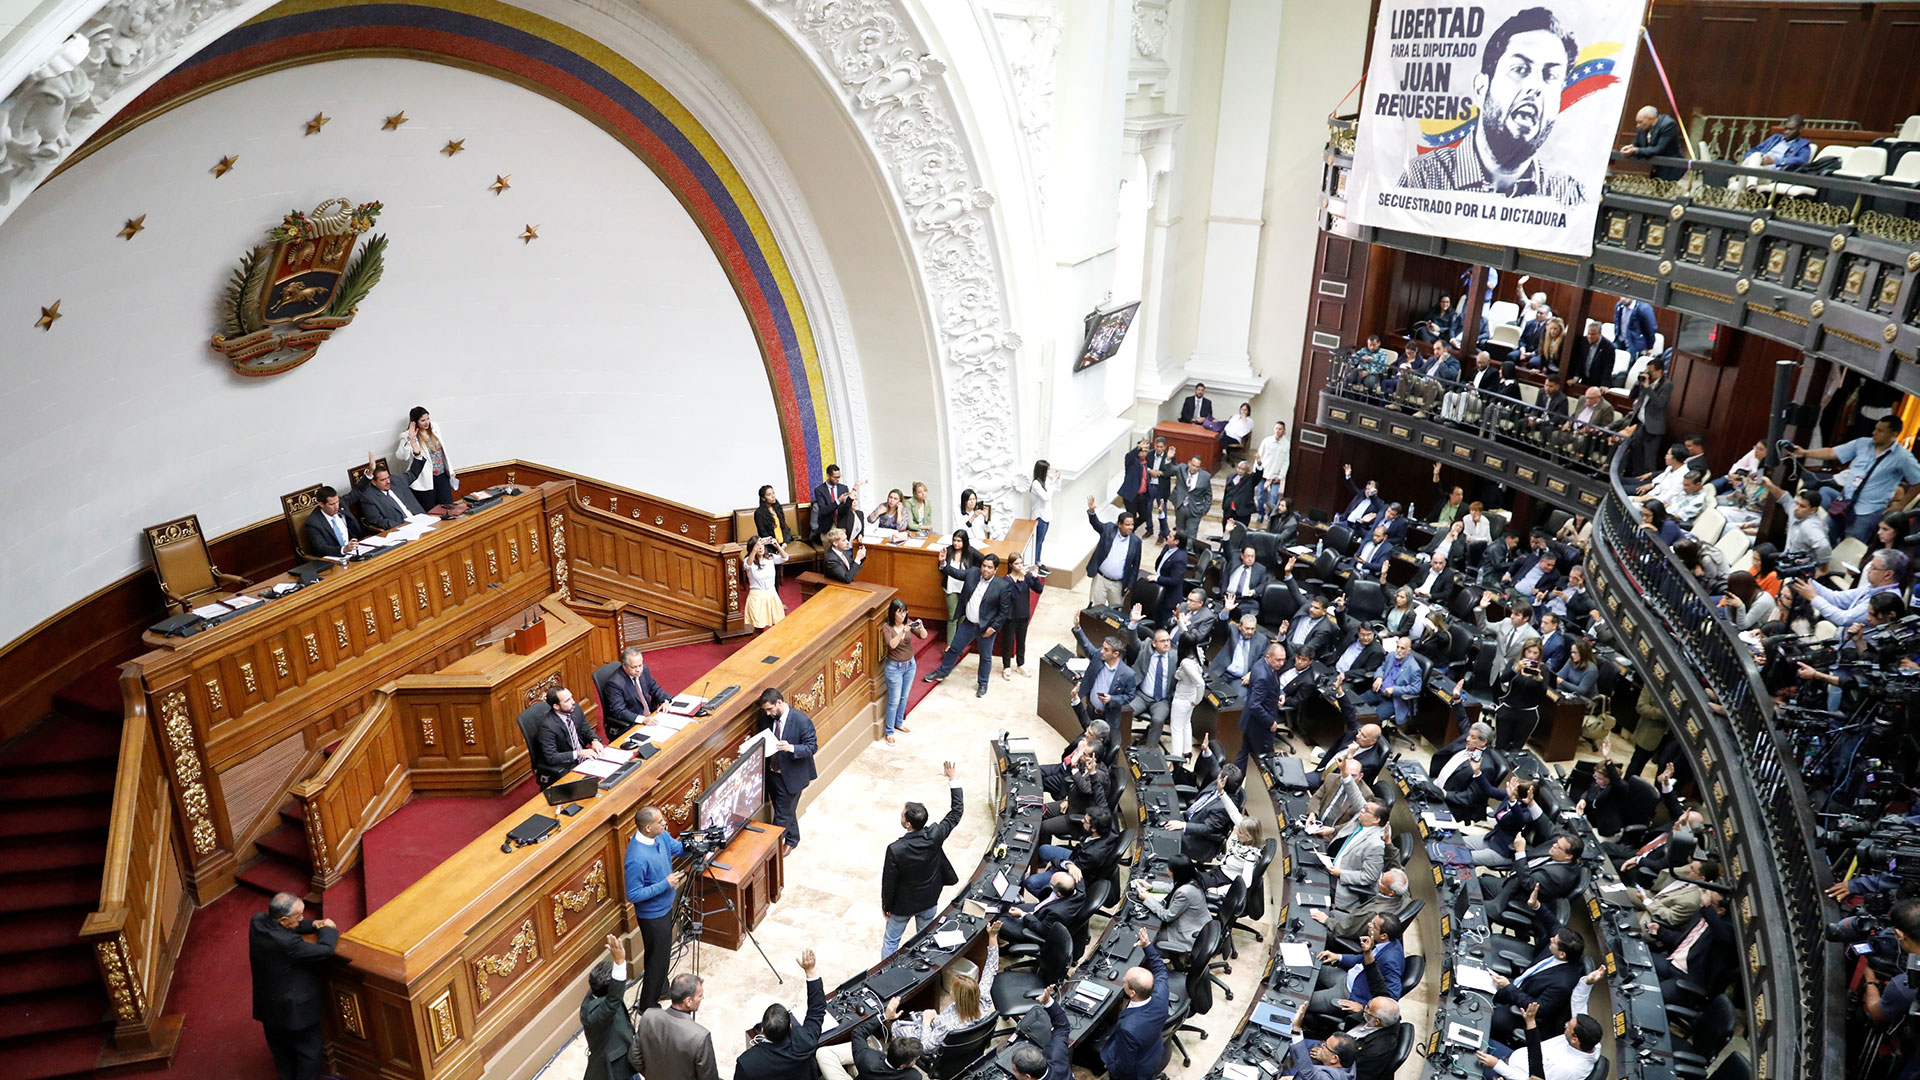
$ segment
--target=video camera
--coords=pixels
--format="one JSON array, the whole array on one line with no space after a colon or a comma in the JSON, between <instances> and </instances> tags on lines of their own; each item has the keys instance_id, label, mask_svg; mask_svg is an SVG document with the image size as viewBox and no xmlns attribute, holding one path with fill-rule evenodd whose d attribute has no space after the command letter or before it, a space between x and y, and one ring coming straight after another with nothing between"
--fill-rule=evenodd
<instances>
[{"instance_id":1,"label":"video camera","mask_svg":"<svg viewBox=\"0 0 1920 1080\"><path fill-rule=\"evenodd\" d=\"M696 861L703 862L708 860L725 846L727 839L724 826L714 826L704 829L687 831L680 834L678 839L688 854Z\"/></svg>"}]
</instances>

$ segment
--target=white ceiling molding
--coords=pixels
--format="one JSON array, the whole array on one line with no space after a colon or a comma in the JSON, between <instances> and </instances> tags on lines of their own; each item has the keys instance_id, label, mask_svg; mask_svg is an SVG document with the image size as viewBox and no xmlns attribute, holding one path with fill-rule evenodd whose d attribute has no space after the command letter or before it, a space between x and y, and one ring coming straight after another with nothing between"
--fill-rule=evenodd
<instances>
[{"instance_id":1,"label":"white ceiling molding","mask_svg":"<svg viewBox=\"0 0 1920 1080\"><path fill-rule=\"evenodd\" d=\"M926 36L896 0L760 0L771 20L799 45L840 98L886 174L921 271L921 282L935 314L950 445L948 468L953 491L972 487L989 503L1015 505L1018 445L1013 352L1021 345L1007 307L1005 266L987 212L995 200L982 186L974 149L956 119L943 61L926 53Z\"/></svg>"}]
</instances>

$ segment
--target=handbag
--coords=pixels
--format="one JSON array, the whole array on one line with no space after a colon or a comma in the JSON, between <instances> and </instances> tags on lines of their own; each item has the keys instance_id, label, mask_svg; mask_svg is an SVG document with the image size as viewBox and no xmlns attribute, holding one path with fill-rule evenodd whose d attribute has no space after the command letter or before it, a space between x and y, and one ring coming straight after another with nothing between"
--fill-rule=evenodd
<instances>
[{"instance_id":1,"label":"handbag","mask_svg":"<svg viewBox=\"0 0 1920 1080\"><path fill-rule=\"evenodd\" d=\"M1616 720L1610 706L1610 701L1604 697L1597 695L1589 701L1589 709L1582 722L1581 735L1588 740L1597 741L1613 730Z\"/></svg>"}]
</instances>

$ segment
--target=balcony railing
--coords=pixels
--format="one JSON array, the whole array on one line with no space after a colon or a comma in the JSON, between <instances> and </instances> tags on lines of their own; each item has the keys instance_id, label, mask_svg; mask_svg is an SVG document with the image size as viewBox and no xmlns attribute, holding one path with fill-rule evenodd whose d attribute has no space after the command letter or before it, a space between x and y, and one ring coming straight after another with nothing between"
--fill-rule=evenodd
<instances>
[{"instance_id":1,"label":"balcony railing","mask_svg":"<svg viewBox=\"0 0 1920 1080\"><path fill-rule=\"evenodd\" d=\"M1578 423L1520 398L1480 392L1467 383L1426 378L1397 370L1378 374L1354 359L1352 351L1334 357L1322 392L1319 425L1406 448L1427 459L1445 461L1579 513L1591 515L1603 499L1607 482L1606 463L1612 452L1612 430Z\"/></svg>"},{"instance_id":2,"label":"balcony railing","mask_svg":"<svg viewBox=\"0 0 1920 1080\"><path fill-rule=\"evenodd\" d=\"M1832 875L1815 842L1814 814L1789 743L1783 739L1751 653L1699 581L1641 521L1639 509L1628 497L1615 458L1607 496L1595 518L1592 577L1601 608L1622 644L1639 655L1643 674L1692 760L1725 867L1723 879L1733 882L1732 920L1742 961L1738 967L1751 1022L1757 1076L1840 1080L1844 1043L1839 1037L1846 1000L1840 964L1830 964L1821 929L1831 912L1823 891Z\"/></svg>"}]
</instances>

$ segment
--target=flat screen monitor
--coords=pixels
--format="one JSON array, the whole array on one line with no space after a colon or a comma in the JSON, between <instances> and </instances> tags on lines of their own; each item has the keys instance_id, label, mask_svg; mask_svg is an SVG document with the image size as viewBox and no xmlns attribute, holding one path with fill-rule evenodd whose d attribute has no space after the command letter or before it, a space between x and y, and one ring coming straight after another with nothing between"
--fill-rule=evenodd
<instances>
[{"instance_id":1,"label":"flat screen monitor","mask_svg":"<svg viewBox=\"0 0 1920 1080\"><path fill-rule=\"evenodd\" d=\"M1085 341L1080 355L1072 369L1077 372L1109 359L1118 352L1140 304L1136 301L1108 310L1096 309L1087 316L1085 322Z\"/></svg>"},{"instance_id":2,"label":"flat screen monitor","mask_svg":"<svg viewBox=\"0 0 1920 1080\"><path fill-rule=\"evenodd\" d=\"M750 750L733 763L698 799L698 828L722 827L727 841L731 840L745 823L753 818L766 802L764 742L755 739Z\"/></svg>"}]
</instances>

